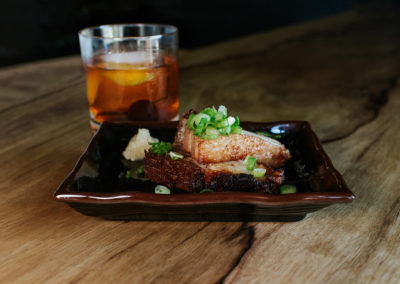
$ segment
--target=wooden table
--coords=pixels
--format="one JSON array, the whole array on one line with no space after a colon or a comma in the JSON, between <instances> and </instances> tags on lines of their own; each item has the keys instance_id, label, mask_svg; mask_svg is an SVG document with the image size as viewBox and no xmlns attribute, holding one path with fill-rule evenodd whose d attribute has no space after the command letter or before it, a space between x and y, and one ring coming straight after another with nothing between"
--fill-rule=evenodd
<instances>
[{"instance_id":1,"label":"wooden table","mask_svg":"<svg viewBox=\"0 0 400 284\"><path fill-rule=\"evenodd\" d=\"M0 69L0 150L1 154L0 175L0 281L6 283L77 283L113 282L118 283L212 283L220 281L228 283L400 283L400 195L399 190L400 168L400 89L398 85L400 73L400 20L389 14L374 16L350 12L329 18L272 31L191 51L182 52L180 78L181 111L211 104L225 104L243 120L265 121L295 119L308 120L324 143L324 147L356 196L356 200L351 204L334 205L309 215L303 221L292 223L188 222L133 222L109 221L81 215L64 204L53 201L53 192L71 169L90 139L84 75L79 55Z\"/></svg>"}]
</instances>

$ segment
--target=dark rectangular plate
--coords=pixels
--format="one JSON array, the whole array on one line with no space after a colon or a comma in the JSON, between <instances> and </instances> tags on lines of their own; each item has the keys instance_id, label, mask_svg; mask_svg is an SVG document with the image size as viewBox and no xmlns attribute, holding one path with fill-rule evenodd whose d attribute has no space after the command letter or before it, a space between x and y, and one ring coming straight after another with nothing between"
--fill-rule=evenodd
<instances>
[{"instance_id":1,"label":"dark rectangular plate","mask_svg":"<svg viewBox=\"0 0 400 284\"><path fill-rule=\"evenodd\" d=\"M56 200L66 202L73 208L85 215L102 217L107 219L130 220L172 220L195 221L297 221L302 219L309 213L335 203L347 203L353 201L354 195L348 188L345 182L323 149L319 140L307 122L299 121L266 122L242 122L240 126L249 131L264 131L281 141L291 150L292 158L284 167L286 179L285 183L296 185L298 193L285 195L235 191L208 193L187 193L174 188L171 195L160 195L154 193L155 184L148 180L135 177L127 179L125 173L129 168L133 174L141 162L128 162L121 155L132 136L137 133L138 128L148 128L152 136L156 137L163 141L173 141L176 132L177 122L158 123L154 122L119 124L103 123L71 172L54 194Z\"/></svg>"}]
</instances>

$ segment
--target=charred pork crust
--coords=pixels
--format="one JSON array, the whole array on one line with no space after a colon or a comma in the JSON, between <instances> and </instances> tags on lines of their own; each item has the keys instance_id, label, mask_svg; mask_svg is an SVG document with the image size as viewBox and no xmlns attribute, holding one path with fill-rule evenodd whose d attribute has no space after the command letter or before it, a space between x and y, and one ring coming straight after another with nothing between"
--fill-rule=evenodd
<instances>
[{"instance_id":1,"label":"charred pork crust","mask_svg":"<svg viewBox=\"0 0 400 284\"><path fill-rule=\"evenodd\" d=\"M150 151L145 152L144 166L145 176L156 183L165 185L170 188L178 188L190 192L198 192L204 189L211 189L215 191L239 191L252 192L275 193L278 191L279 185L283 180L283 169L270 169L269 174L265 177L261 179L256 179L253 175L245 174L234 174L222 171L210 171L203 167L190 157L187 154L183 159L173 160L168 156L154 154Z\"/></svg>"},{"instance_id":2,"label":"charred pork crust","mask_svg":"<svg viewBox=\"0 0 400 284\"><path fill-rule=\"evenodd\" d=\"M150 153L152 151L146 151L143 167L144 165L145 176L155 183L163 184L170 188L178 188L189 192L204 188L204 174L201 170L201 168L195 165L189 157L183 158L185 159L173 160L168 156Z\"/></svg>"}]
</instances>

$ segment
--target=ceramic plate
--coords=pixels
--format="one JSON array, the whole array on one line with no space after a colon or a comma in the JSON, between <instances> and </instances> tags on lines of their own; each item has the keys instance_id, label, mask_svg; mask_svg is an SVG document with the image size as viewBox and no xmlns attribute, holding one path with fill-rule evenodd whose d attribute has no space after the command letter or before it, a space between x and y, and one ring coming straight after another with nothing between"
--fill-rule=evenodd
<instances>
[{"instance_id":1,"label":"ceramic plate","mask_svg":"<svg viewBox=\"0 0 400 284\"><path fill-rule=\"evenodd\" d=\"M85 215L122 220L171 220L194 221L297 221L303 219L307 214L335 203L348 203L353 201L354 195L348 188L345 182L323 149L319 140L307 122L300 121L268 122L242 122L241 126L247 130L256 132L260 131L279 140L289 148L293 158L286 163L284 170L287 184L294 184L297 188L297 193L284 195L234 191L213 193L187 193L175 188L170 195L160 195L154 193L155 184L150 181L136 176L136 169L141 162L130 162L124 159L121 154L132 136L137 133L138 128L148 128L153 136L163 141L173 141L176 132L177 122L157 123L153 122L124 124L103 124L94 136L72 171L59 187L54 195L56 200L66 202L73 208ZM126 174L128 170L133 173L133 177L127 178Z\"/></svg>"}]
</instances>

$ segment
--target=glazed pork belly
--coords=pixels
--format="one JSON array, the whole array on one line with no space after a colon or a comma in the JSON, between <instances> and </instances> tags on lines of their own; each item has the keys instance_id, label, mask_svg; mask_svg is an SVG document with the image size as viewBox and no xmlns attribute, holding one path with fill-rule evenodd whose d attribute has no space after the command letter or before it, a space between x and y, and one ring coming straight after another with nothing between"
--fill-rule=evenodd
<instances>
[{"instance_id":1,"label":"glazed pork belly","mask_svg":"<svg viewBox=\"0 0 400 284\"><path fill-rule=\"evenodd\" d=\"M174 146L186 152L190 153L192 158L200 163L215 163L240 160L244 160L248 154L256 158L258 162L274 168L278 168L283 166L287 160L291 158L289 150L285 148L283 144L276 140L243 130L241 134L232 134L228 136L220 136L216 139L203 139L194 135L194 133L187 128L187 114L180 121L175 139Z\"/></svg>"},{"instance_id":2,"label":"glazed pork belly","mask_svg":"<svg viewBox=\"0 0 400 284\"><path fill-rule=\"evenodd\" d=\"M210 189L216 191L243 191L273 193L279 191L279 186L284 180L284 172L282 168L286 161L291 158L289 150L279 141L242 130L240 134L221 135L214 139L205 139L195 135L188 127L188 116L196 112L190 111L183 116L180 120L173 145L173 151L182 155L182 159L173 159L168 155L154 154L151 149L145 152L144 166L145 176L154 182L165 185L171 188L176 188L191 192L198 192L204 189ZM255 168L266 172L261 176L256 176L253 171L248 169L244 160L249 155L257 159Z\"/></svg>"}]
</instances>

